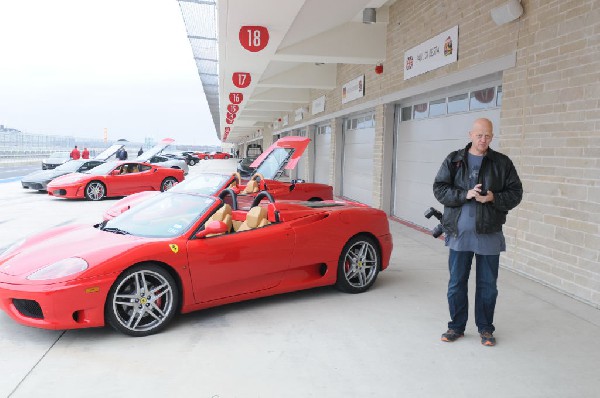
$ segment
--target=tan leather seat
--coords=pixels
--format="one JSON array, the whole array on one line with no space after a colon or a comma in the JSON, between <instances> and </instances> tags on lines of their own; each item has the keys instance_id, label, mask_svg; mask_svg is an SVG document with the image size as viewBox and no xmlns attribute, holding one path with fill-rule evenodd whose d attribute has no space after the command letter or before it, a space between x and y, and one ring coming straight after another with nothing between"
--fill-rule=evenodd
<instances>
[{"instance_id":1,"label":"tan leather seat","mask_svg":"<svg viewBox=\"0 0 600 398\"><path fill-rule=\"evenodd\" d=\"M265 226L269 224L267 217L267 208L259 206L254 206L256 207L251 208L246 217L246 219L240 226L237 230L238 232L245 231Z\"/></svg>"},{"instance_id":2,"label":"tan leather seat","mask_svg":"<svg viewBox=\"0 0 600 398\"><path fill-rule=\"evenodd\" d=\"M206 224L213 221L219 221L223 222L227 225L229 232L232 227L232 209L229 204L225 204L220 208L207 220ZM206 236L212 236L221 235L223 234L210 234Z\"/></svg>"},{"instance_id":3,"label":"tan leather seat","mask_svg":"<svg viewBox=\"0 0 600 398\"><path fill-rule=\"evenodd\" d=\"M250 194L255 193L259 191L259 186L256 180L251 180L253 179L249 180L245 188L241 193L242 194Z\"/></svg>"}]
</instances>

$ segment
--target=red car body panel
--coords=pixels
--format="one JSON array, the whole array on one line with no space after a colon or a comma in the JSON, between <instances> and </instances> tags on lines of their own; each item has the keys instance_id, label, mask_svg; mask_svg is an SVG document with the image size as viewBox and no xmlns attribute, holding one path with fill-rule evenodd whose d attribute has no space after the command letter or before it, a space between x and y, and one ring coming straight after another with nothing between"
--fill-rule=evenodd
<instances>
[{"instance_id":1,"label":"red car body panel","mask_svg":"<svg viewBox=\"0 0 600 398\"><path fill-rule=\"evenodd\" d=\"M112 162L112 170L124 164L129 164L142 165L149 170L130 174L116 175L111 175L110 172L104 175L98 175L83 173L73 173L62 176L55 179L48 184L47 189L49 195L54 196L71 199L81 199L85 198L85 188L87 184L93 181L99 181L103 183L106 188L106 197L123 196L144 191L160 191L162 182L169 177L173 177L179 182L183 181L184 177L184 171L179 169L174 169L162 167L143 162L128 161Z\"/></svg>"},{"instance_id":2,"label":"red car body panel","mask_svg":"<svg viewBox=\"0 0 600 398\"><path fill-rule=\"evenodd\" d=\"M217 153L212 153L209 155L211 159L228 159L232 157L232 155L228 153L220 152L215 152Z\"/></svg>"},{"instance_id":3,"label":"red car body panel","mask_svg":"<svg viewBox=\"0 0 600 398\"><path fill-rule=\"evenodd\" d=\"M28 238L26 242L7 254L0 255L0 308L16 321L29 326L51 329L70 329L105 325L104 308L110 288L120 274L135 264L150 262L172 271L181 286L181 313L229 303L336 283L339 257L344 246L353 235L368 234L374 238L378 245L382 270L388 267L393 246L387 216L382 211L358 204L332 201L314 208L292 202L271 203L267 204L270 225L253 230L197 239L192 236L222 203L216 199L214 204L183 234L174 238L149 238L117 234L83 225L64 226ZM48 281L27 280L27 275L59 260L74 257L84 259L89 265L88 269L77 274ZM36 300L43 311L43 320L23 315L14 305L13 299ZM233 217L240 219L246 215L244 211L236 210ZM279 214L280 222L275 222L275 214ZM180 250L174 251L171 245L177 245Z\"/></svg>"},{"instance_id":4,"label":"red car body panel","mask_svg":"<svg viewBox=\"0 0 600 398\"><path fill-rule=\"evenodd\" d=\"M294 169L303 153L311 141L309 138L297 136L287 136L282 138L281 138L274 143L253 162L250 166L257 168L274 149L283 148L294 149L292 156L288 163L286 164L285 169Z\"/></svg>"}]
</instances>

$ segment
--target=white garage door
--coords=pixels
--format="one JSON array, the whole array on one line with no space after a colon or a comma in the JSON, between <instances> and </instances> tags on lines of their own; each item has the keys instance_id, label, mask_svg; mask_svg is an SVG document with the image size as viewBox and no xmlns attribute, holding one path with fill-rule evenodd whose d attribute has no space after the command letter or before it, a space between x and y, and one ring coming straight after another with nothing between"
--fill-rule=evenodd
<instances>
[{"instance_id":1,"label":"white garage door","mask_svg":"<svg viewBox=\"0 0 600 398\"><path fill-rule=\"evenodd\" d=\"M373 170L373 160L375 129L374 122L374 114L368 115L345 120L343 138L344 143L343 156L342 196L368 205L372 205Z\"/></svg>"},{"instance_id":2,"label":"white garage door","mask_svg":"<svg viewBox=\"0 0 600 398\"><path fill-rule=\"evenodd\" d=\"M302 155L296 167L294 175L296 179L308 180L308 170L307 172L308 162L307 160L308 156L308 149ZM306 130L304 129L302 130L296 130L292 131L290 135L297 136L306 137Z\"/></svg>"},{"instance_id":3,"label":"white garage door","mask_svg":"<svg viewBox=\"0 0 600 398\"><path fill-rule=\"evenodd\" d=\"M327 125L325 126L320 126L316 129L315 138L315 147L314 182L318 183L329 184L330 165L331 153L330 155L331 139L331 127Z\"/></svg>"},{"instance_id":4,"label":"white garage door","mask_svg":"<svg viewBox=\"0 0 600 398\"><path fill-rule=\"evenodd\" d=\"M397 126L396 157L394 187L394 216L420 226L432 229L439 221L433 217L428 221L423 215L425 210L432 206L442 211L443 207L434 197L432 188L434 179L442 162L450 152L465 147L469 140L468 134L476 118L489 118L494 124L494 140L491 146L496 149L498 143L500 112L501 91L496 92L497 87L492 87L493 94L489 91L483 94L478 90L451 97L425 102L402 108L400 121ZM486 102L478 103L477 98Z\"/></svg>"}]
</instances>

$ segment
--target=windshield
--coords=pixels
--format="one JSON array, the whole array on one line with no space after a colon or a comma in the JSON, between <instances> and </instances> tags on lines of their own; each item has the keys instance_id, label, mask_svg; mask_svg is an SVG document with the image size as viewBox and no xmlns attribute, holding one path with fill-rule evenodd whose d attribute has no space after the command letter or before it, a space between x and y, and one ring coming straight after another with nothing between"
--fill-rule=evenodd
<instances>
[{"instance_id":1,"label":"windshield","mask_svg":"<svg viewBox=\"0 0 600 398\"><path fill-rule=\"evenodd\" d=\"M71 160L55 168L58 171L73 172L77 171L80 166L84 163L83 161Z\"/></svg>"},{"instance_id":2,"label":"windshield","mask_svg":"<svg viewBox=\"0 0 600 398\"><path fill-rule=\"evenodd\" d=\"M260 166L256 169L256 173L259 173L263 175L265 179L274 179L280 170L281 167L290 156L293 152L293 148L276 148L266 157Z\"/></svg>"},{"instance_id":3,"label":"windshield","mask_svg":"<svg viewBox=\"0 0 600 398\"><path fill-rule=\"evenodd\" d=\"M117 166L117 162L108 162L110 163L105 163L98 166L90 170L84 172L85 174L98 175L107 175Z\"/></svg>"},{"instance_id":4,"label":"windshield","mask_svg":"<svg viewBox=\"0 0 600 398\"><path fill-rule=\"evenodd\" d=\"M179 236L188 231L216 200L211 197L190 194L174 193L170 191L146 200L138 206L107 222L102 229L117 231L121 233L144 237L159 238L169 238Z\"/></svg>"},{"instance_id":5,"label":"windshield","mask_svg":"<svg viewBox=\"0 0 600 398\"><path fill-rule=\"evenodd\" d=\"M186 179L169 190L172 192L192 192L208 195L212 195L218 192L231 177L230 175L210 174L203 174L194 178Z\"/></svg>"}]
</instances>

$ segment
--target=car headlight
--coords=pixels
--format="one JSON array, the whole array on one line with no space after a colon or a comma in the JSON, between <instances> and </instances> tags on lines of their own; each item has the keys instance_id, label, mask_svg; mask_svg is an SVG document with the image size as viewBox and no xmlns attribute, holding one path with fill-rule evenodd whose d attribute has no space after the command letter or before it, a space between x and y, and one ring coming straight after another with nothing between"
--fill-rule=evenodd
<instances>
[{"instance_id":1,"label":"car headlight","mask_svg":"<svg viewBox=\"0 0 600 398\"><path fill-rule=\"evenodd\" d=\"M87 269L89 265L84 259L77 257L73 257L71 258L63 259L38 270L26 277L29 280L46 280L62 278L71 275L81 272Z\"/></svg>"},{"instance_id":2,"label":"car headlight","mask_svg":"<svg viewBox=\"0 0 600 398\"><path fill-rule=\"evenodd\" d=\"M0 254L1 256L5 256L13 252L17 249L24 243L26 239L24 238L21 239L15 242L8 247L1 253Z\"/></svg>"}]
</instances>

